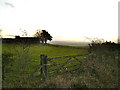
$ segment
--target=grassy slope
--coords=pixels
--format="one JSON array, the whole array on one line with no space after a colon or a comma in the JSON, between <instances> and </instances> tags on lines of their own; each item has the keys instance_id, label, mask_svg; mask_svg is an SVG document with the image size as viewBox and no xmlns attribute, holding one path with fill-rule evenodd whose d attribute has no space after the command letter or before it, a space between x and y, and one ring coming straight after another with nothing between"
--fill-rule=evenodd
<instances>
[{"instance_id":1,"label":"grassy slope","mask_svg":"<svg viewBox=\"0 0 120 90\"><path fill-rule=\"evenodd\" d=\"M40 54L45 54L49 57L51 58L52 57L64 56L73 55L83 54L86 53L87 49L88 51L88 47L77 47L69 46L59 45L45 46L37 44L33 44L35 45L31 45L29 51L31 53L31 57L35 59L35 60L38 59L39 59ZM16 49L19 50L20 49L21 51L21 48L13 44L3 44L2 50L3 48L3 53L5 52L14 53L18 53L15 51Z\"/></svg>"},{"instance_id":2,"label":"grassy slope","mask_svg":"<svg viewBox=\"0 0 120 90\"><path fill-rule=\"evenodd\" d=\"M67 46L69 47L65 46L42 46L34 45L33 47L32 45L31 51L34 52L33 55L35 57L39 56L41 54L45 54L49 56L50 57L56 57L60 56L73 55L82 54L86 53L87 48L79 47L79 49L75 47L71 47Z\"/></svg>"},{"instance_id":3,"label":"grassy slope","mask_svg":"<svg viewBox=\"0 0 120 90\"><path fill-rule=\"evenodd\" d=\"M87 52L88 48L89 47L77 47L69 46L59 45L45 46L37 44L30 45L30 48L27 48L30 50L26 53L25 54L26 49L25 52L22 47L24 47L24 45L20 45L20 46L13 44L3 44L3 53L11 53L15 54L16 57L16 54L22 57L24 56L28 54L28 56L31 60L31 65L34 66L39 64L40 62L40 55L42 54L46 54L49 58L54 57L65 56L74 55L83 54ZM23 53L23 56L22 55Z\"/></svg>"},{"instance_id":4,"label":"grassy slope","mask_svg":"<svg viewBox=\"0 0 120 90\"><path fill-rule=\"evenodd\" d=\"M3 82L5 88L6 87L14 87L14 83L16 82L17 83L21 77L22 76L26 77L24 75L24 73L19 73L22 72L28 72L28 74L31 74L36 69L40 62L40 54L45 54L49 56L47 57L52 57L65 56L74 55L83 54L87 52L88 48L89 47L76 47L60 45L55 45L45 46L37 44L33 44L29 46L31 47L27 47L25 45L9 44L3 44L2 50L3 49L2 53L4 54L8 53L12 53L13 55L12 59L11 60L10 64L6 65L5 66L6 73L3 75L5 76L4 83ZM21 66L24 66L25 63L27 67L26 67L22 69L21 70ZM10 59L12 57L8 58L5 57L4 61L5 59L6 61ZM22 48L26 47L25 49ZM27 60L28 58L28 62ZM29 64L26 64L27 63ZM26 70L28 71L25 71Z\"/></svg>"}]
</instances>

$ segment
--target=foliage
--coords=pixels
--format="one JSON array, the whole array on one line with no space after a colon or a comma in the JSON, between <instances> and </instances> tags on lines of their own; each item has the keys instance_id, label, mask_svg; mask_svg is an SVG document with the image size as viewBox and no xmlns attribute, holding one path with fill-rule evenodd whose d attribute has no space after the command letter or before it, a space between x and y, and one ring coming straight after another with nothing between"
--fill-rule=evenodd
<instances>
[{"instance_id":1,"label":"foliage","mask_svg":"<svg viewBox=\"0 0 120 90\"><path fill-rule=\"evenodd\" d=\"M40 37L40 34L43 32L40 30L36 30L36 33L32 36L36 37Z\"/></svg>"},{"instance_id":2,"label":"foliage","mask_svg":"<svg viewBox=\"0 0 120 90\"><path fill-rule=\"evenodd\" d=\"M91 52L91 55L90 55L88 60L86 60L86 63L89 63L84 65L84 67L88 69L86 69L88 74L88 72L93 76L101 83L101 87L108 87L106 88L113 87L119 87L118 84L118 73L120 69L119 64L119 58L120 48L120 44L116 43L109 41L111 42L107 42L107 41L102 43L98 43L94 41L93 40L91 44L89 44L90 50L89 48L89 52Z\"/></svg>"},{"instance_id":3,"label":"foliage","mask_svg":"<svg viewBox=\"0 0 120 90\"><path fill-rule=\"evenodd\" d=\"M98 49L101 51L100 49L104 50L113 51L114 50L115 51L119 49L120 51L120 44L115 43L110 41L108 42L109 41L104 42L100 42L92 41L89 45L90 48L89 51L96 51L96 48L98 52Z\"/></svg>"},{"instance_id":4,"label":"foliage","mask_svg":"<svg viewBox=\"0 0 120 90\"><path fill-rule=\"evenodd\" d=\"M39 38L40 40L41 41L43 42L41 43L47 43L47 40L51 41L53 37L45 30L39 31L41 30L37 30L35 34L34 35L34 36Z\"/></svg>"}]
</instances>

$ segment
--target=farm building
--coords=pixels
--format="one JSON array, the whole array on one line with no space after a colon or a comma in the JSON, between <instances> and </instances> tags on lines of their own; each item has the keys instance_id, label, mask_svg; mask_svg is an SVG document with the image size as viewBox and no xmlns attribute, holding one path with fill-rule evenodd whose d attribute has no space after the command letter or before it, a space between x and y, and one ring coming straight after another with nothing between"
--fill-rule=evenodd
<instances>
[{"instance_id":1,"label":"farm building","mask_svg":"<svg viewBox=\"0 0 120 90\"><path fill-rule=\"evenodd\" d=\"M15 43L19 42L24 43L40 43L39 38L33 37L25 37L15 36L15 38L3 38L2 41L4 43Z\"/></svg>"}]
</instances>

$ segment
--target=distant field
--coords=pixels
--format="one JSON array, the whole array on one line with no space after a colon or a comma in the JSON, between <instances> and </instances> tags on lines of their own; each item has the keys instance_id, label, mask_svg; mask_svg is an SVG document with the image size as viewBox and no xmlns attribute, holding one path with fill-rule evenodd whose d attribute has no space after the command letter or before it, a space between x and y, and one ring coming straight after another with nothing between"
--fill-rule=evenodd
<instances>
[{"instance_id":1,"label":"distant field","mask_svg":"<svg viewBox=\"0 0 120 90\"><path fill-rule=\"evenodd\" d=\"M84 42L74 41L52 41L48 43L55 44L62 45L75 46L87 46L89 45L87 44L91 42Z\"/></svg>"}]
</instances>

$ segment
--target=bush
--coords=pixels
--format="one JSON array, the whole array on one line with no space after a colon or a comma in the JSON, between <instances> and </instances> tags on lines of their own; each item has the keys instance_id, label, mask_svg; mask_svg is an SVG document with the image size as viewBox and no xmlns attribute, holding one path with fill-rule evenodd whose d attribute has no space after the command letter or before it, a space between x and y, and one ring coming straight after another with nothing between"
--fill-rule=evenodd
<instances>
[{"instance_id":1,"label":"bush","mask_svg":"<svg viewBox=\"0 0 120 90\"><path fill-rule=\"evenodd\" d=\"M98 43L94 43L93 41L90 45L89 43L90 49L90 51L91 53L86 60L83 65L82 68L84 71L84 73L88 73L92 76L94 76L94 77L98 82L99 80L99 87L104 88L115 88L119 87L118 84L118 72L120 69L119 64L118 66L119 62L119 58L120 48L120 44L116 44L111 42L100 43L102 44Z\"/></svg>"}]
</instances>

